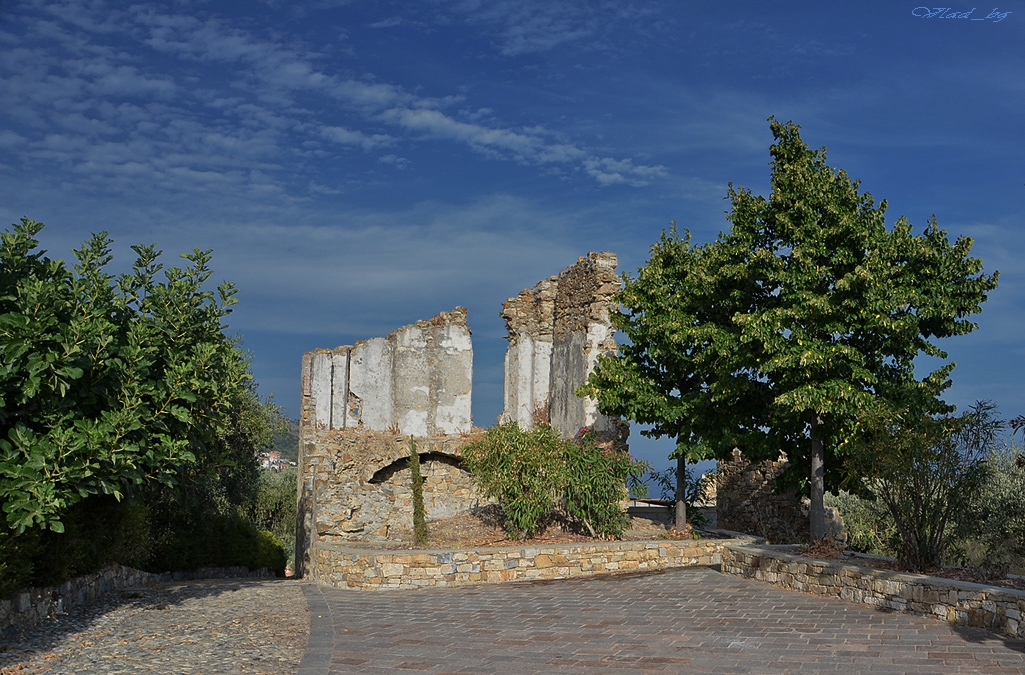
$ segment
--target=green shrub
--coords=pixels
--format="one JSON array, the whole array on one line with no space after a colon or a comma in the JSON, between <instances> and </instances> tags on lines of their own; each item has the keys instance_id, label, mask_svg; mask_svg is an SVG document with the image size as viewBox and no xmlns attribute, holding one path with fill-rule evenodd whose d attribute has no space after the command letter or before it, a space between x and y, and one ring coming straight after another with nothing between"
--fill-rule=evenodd
<instances>
[{"instance_id":1,"label":"green shrub","mask_svg":"<svg viewBox=\"0 0 1025 675\"><path fill-rule=\"evenodd\" d=\"M515 422L506 422L487 429L482 438L464 448L463 460L483 493L499 502L505 515L505 527L509 534L522 540L543 530L559 508L567 519L584 527L594 536L620 536L628 521L618 503L627 496L627 478L638 479L648 467L603 444L588 429L583 429L575 441L563 439L548 425L538 424L530 431L521 430Z\"/></svg>"},{"instance_id":2,"label":"green shrub","mask_svg":"<svg viewBox=\"0 0 1025 675\"><path fill-rule=\"evenodd\" d=\"M875 555L895 556L900 545L900 541L891 514L883 503L877 500L864 499L844 490L839 490L837 494L827 493L825 497L825 505L836 508L843 519L845 530L848 536L847 547L851 550Z\"/></svg>"},{"instance_id":3,"label":"green shrub","mask_svg":"<svg viewBox=\"0 0 1025 675\"><path fill-rule=\"evenodd\" d=\"M258 569L265 568L273 572L279 577L283 577L288 560L285 548L282 543L272 532L265 530L257 530L257 548L253 564L248 566L252 569Z\"/></svg>"},{"instance_id":4,"label":"green shrub","mask_svg":"<svg viewBox=\"0 0 1025 675\"><path fill-rule=\"evenodd\" d=\"M962 416L937 418L911 415L862 419L864 451L858 454L850 466L863 477L865 487L888 507L900 539L898 558L911 569L924 570L942 564L950 541L972 537L982 525L975 514L987 474L985 461L992 451L1003 422L997 418L994 405L980 401Z\"/></svg>"},{"instance_id":5,"label":"green shrub","mask_svg":"<svg viewBox=\"0 0 1025 675\"><path fill-rule=\"evenodd\" d=\"M620 537L629 523L629 518L619 503L628 496L627 485L629 479L638 480L649 468L646 464L632 460L629 454L614 449L609 441L601 441L590 429L582 428L574 442L564 444L565 477L564 502L568 515L584 525L592 537L605 536Z\"/></svg>"},{"instance_id":6,"label":"green shrub","mask_svg":"<svg viewBox=\"0 0 1025 675\"><path fill-rule=\"evenodd\" d=\"M34 564L33 586L53 585L81 575L95 572L109 564L119 563L129 566L139 566L149 554L150 535L148 511L144 505L125 500L120 502L109 495L98 495L88 498L68 509L64 517L65 531L60 534L50 531L43 532L40 538L41 554Z\"/></svg>"},{"instance_id":7,"label":"green shrub","mask_svg":"<svg viewBox=\"0 0 1025 675\"><path fill-rule=\"evenodd\" d=\"M251 520L238 515L224 515L216 514L190 519L179 519L173 522L163 524L156 539L154 554L147 561L143 569L153 572L191 570L201 567L245 566L253 570L266 567L283 576L287 559L287 555L282 544L271 532L259 529Z\"/></svg>"},{"instance_id":8,"label":"green shrub","mask_svg":"<svg viewBox=\"0 0 1025 675\"><path fill-rule=\"evenodd\" d=\"M498 501L504 510L506 531L512 536L518 536L521 540L542 530L548 523L557 499L565 483L563 455L566 443L549 425L538 425L531 431L522 431L515 422L506 422L487 429L481 438L464 448L463 461L485 495Z\"/></svg>"},{"instance_id":9,"label":"green shrub","mask_svg":"<svg viewBox=\"0 0 1025 675\"><path fill-rule=\"evenodd\" d=\"M258 527L270 531L282 544L286 553L288 564L294 567L296 524L297 492L297 472L295 468L288 468L280 471L262 470L259 479L255 511L255 521Z\"/></svg>"},{"instance_id":10,"label":"green shrub","mask_svg":"<svg viewBox=\"0 0 1025 675\"><path fill-rule=\"evenodd\" d=\"M34 562L39 550L40 529L30 529L20 534L6 528L0 527L0 599L17 590L31 586L34 568Z\"/></svg>"},{"instance_id":11,"label":"green shrub","mask_svg":"<svg viewBox=\"0 0 1025 675\"><path fill-rule=\"evenodd\" d=\"M967 563L999 573L1010 571L1025 573L1025 456L1017 446L1005 446L990 454L986 461L986 477L978 504L978 510L975 519L979 524L976 536L964 542L960 542L958 547L963 563Z\"/></svg>"},{"instance_id":12,"label":"green shrub","mask_svg":"<svg viewBox=\"0 0 1025 675\"><path fill-rule=\"evenodd\" d=\"M156 277L162 268L155 246L135 246L136 262L129 272L116 277L108 272L112 243L105 233L95 234L74 252L76 264L47 258L37 247L42 224L25 219L0 234L0 431L0 495L6 527L19 530L36 527L62 532L64 511L91 495L132 496L155 484L170 485L211 451L232 422L228 417L248 391L248 363L236 340L227 335L223 321L236 301L230 283L209 290L211 252L196 250L184 256L188 265L163 269L163 282Z\"/></svg>"}]
</instances>

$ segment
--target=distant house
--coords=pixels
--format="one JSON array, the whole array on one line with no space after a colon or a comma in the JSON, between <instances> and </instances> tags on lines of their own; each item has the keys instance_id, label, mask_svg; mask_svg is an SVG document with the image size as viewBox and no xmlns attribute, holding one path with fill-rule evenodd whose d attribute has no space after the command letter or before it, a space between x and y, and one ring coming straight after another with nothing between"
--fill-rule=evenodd
<instances>
[{"instance_id":1,"label":"distant house","mask_svg":"<svg viewBox=\"0 0 1025 675\"><path fill-rule=\"evenodd\" d=\"M288 460L281 457L281 453L277 451L261 452L260 455L260 463L263 468L277 471L294 464Z\"/></svg>"}]
</instances>

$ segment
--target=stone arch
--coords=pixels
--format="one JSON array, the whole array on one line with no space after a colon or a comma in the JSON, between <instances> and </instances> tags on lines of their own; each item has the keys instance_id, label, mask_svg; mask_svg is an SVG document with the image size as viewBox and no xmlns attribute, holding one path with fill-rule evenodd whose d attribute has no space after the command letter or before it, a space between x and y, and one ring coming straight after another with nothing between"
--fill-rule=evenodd
<instances>
[{"instance_id":1,"label":"stone arch","mask_svg":"<svg viewBox=\"0 0 1025 675\"><path fill-rule=\"evenodd\" d=\"M386 482L396 473L408 467L408 462L411 456L408 453L405 457L401 457L377 470L366 482L370 484L378 484ZM432 461L440 462L465 471L460 456L456 454L451 454L440 452L420 453L420 459L421 463Z\"/></svg>"},{"instance_id":2,"label":"stone arch","mask_svg":"<svg viewBox=\"0 0 1025 675\"><path fill-rule=\"evenodd\" d=\"M376 483L373 479L378 473L403 460L409 461L410 453L408 441L403 445L395 447L387 454L375 461L364 466L359 477L360 482L369 484ZM449 457L458 460L461 454L458 443L438 442L433 439L425 441L417 441L418 451L422 458L431 455Z\"/></svg>"}]
</instances>

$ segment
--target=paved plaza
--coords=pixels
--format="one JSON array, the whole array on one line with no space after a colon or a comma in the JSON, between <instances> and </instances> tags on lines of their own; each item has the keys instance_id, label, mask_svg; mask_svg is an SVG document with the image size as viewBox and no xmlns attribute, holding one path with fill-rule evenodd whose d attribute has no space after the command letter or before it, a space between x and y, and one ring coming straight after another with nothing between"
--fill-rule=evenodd
<instances>
[{"instance_id":1,"label":"paved plaza","mask_svg":"<svg viewBox=\"0 0 1025 675\"><path fill-rule=\"evenodd\" d=\"M711 673L744 674L817 673L982 673L1025 674L1025 643L974 629L956 628L930 618L876 610L869 607L777 589L766 584L725 575L708 568L693 568L663 573L548 582L400 591L353 591L305 585L312 617L310 639L298 675L333 675L343 673Z\"/></svg>"}]
</instances>

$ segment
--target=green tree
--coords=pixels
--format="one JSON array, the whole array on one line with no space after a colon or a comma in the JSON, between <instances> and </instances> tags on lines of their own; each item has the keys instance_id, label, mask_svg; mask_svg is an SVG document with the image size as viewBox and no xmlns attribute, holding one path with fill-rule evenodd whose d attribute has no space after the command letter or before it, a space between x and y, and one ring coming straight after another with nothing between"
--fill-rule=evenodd
<instances>
[{"instance_id":1,"label":"green tree","mask_svg":"<svg viewBox=\"0 0 1025 675\"><path fill-rule=\"evenodd\" d=\"M671 231L652 248L652 260L636 283L628 279L621 295L625 315L616 319L631 341L620 356L603 358L589 381L602 409L655 425L651 434L676 437L679 454L723 457L736 446L752 459L764 459L785 450L794 470L804 470L810 486L812 538L824 537L823 496L827 479L834 485L842 479L843 456L865 410L914 411L908 415L942 414L951 410L939 397L955 364L946 363L919 381L913 366L918 355L947 359L933 339L968 333L978 326L965 318L979 311L987 293L996 287L997 275L985 276L980 259L969 257L973 240L962 236L952 244L933 218L919 237L903 217L889 230L885 223L886 201L876 206L870 193L859 193L859 183L827 165L825 149L811 150L800 138L798 125L771 120L772 191L768 199L729 185L731 229L708 245L695 247Z\"/></svg>"},{"instance_id":2,"label":"green tree","mask_svg":"<svg viewBox=\"0 0 1025 675\"><path fill-rule=\"evenodd\" d=\"M250 395L247 359L225 332L223 322L235 300L233 286L222 283L215 292L203 288L210 277L210 252L197 250L183 256L189 264L165 270L163 282L157 282L159 252L152 246L133 246L138 258L131 272L115 278L104 270L112 258L107 234L94 234L75 254L77 263L70 267L37 251L40 223L25 219L0 235L0 498L8 527L20 531L37 526L62 531L61 513L89 495L109 494L119 499L152 483L171 484L204 453L230 442L231 416L238 413L240 402Z\"/></svg>"},{"instance_id":3,"label":"green tree","mask_svg":"<svg viewBox=\"0 0 1025 675\"><path fill-rule=\"evenodd\" d=\"M628 338L616 356L603 356L579 393L594 398L603 414L621 416L649 426L642 435L673 438L677 443L669 458L677 460L675 525L679 529L686 527L686 463L712 458L727 459L734 445L744 444L751 452L756 446L744 442L744 429L757 429L761 420L756 413L767 405L766 390L756 382L752 383L744 372L733 372L728 347L736 339L729 332L734 315L748 310L743 294L722 292L707 262L707 247L692 246L689 232L679 233L674 223L650 249L650 257L634 279L624 272L624 285L617 297L623 311L610 315L611 323Z\"/></svg>"},{"instance_id":4,"label":"green tree","mask_svg":"<svg viewBox=\"0 0 1025 675\"><path fill-rule=\"evenodd\" d=\"M869 411L861 421L856 451L851 458L851 466L868 489L889 511L900 541L897 553L902 563L916 570L923 571L942 564L952 533L955 540L963 541L982 532L984 519L981 498L990 479L989 465L1005 423L997 417L994 406L987 402L978 402L961 416L925 417L917 419L880 417Z\"/></svg>"},{"instance_id":5,"label":"green tree","mask_svg":"<svg viewBox=\"0 0 1025 675\"><path fill-rule=\"evenodd\" d=\"M409 465L411 472L411 486L413 509L413 526L415 543L419 548L427 544L429 536L423 492L424 480L421 469L420 456L413 437L411 434L410 439L410 452Z\"/></svg>"}]
</instances>

